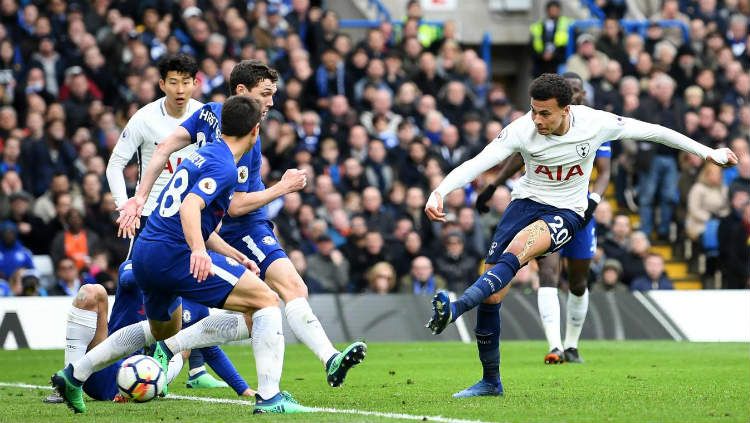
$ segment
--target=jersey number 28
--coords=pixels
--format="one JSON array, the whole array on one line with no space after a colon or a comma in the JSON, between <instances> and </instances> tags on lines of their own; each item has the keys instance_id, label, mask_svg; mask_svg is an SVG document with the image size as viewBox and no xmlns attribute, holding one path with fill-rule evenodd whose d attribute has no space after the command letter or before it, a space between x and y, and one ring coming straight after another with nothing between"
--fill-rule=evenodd
<instances>
[{"instance_id":1,"label":"jersey number 28","mask_svg":"<svg viewBox=\"0 0 750 423\"><path fill-rule=\"evenodd\" d=\"M181 205L182 194L185 192L188 187L188 181L189 177L187 169L182 168L173 177L170 183L166 188L163 194L161 202L159 206L159 214L163 217L169 217L173 216L178 212ZM170 202L169 206L166 205Z\"/></svg>"}]
</instances>

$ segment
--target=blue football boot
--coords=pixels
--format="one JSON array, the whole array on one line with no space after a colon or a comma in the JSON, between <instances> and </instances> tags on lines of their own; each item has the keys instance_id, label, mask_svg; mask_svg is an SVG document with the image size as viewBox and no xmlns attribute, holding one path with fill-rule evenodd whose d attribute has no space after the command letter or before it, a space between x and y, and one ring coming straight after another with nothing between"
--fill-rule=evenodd
<instances>
[{"instance_id":1,"label":"blue football boot","mask_svg":"<svg viewBox=\"0 0 750 423\"><path fill-rule=\"evenodd\" d=\"M503 396L503 389L502 382L498 379L497 383L495 384L488 382L483 379L475 384L457 393L453 394L453 398L466 398L482 396Z\"/></svg>"},{"instance_id":2,"label":"blue football boot","mask_svg":"<svg viewBox=\"0 0 750 423\"><path fill-rule=\"evenodd\" d=\"M433 316L428 322L425 327L429 328L434 335L440 334L448 325L451 321L452 316L450 300L446 291L440 291L434 295L432 302Z\"/></svg>"}]
</instances>

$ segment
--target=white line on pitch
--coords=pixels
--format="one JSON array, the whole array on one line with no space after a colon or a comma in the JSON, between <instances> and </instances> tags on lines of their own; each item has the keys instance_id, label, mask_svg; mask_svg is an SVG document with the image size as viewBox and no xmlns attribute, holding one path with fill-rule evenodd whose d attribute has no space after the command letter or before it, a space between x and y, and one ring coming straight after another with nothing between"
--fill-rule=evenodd
<instances>
[{"instance_id":1,"label":"white line on pitch","mask_svg":"<svg viewBox=\"0 0 750 423\"><path fill-rule=\"evenodd\" d=\"M343 414L350 414L408 420L431 421L445 423L486 423L478 420L466 420L440 416L433 416L415 415L399 413L393 413L359 410L310 407L316 412ZM185 400L212 403L232 404L244 406L253 406L253 402L244 400L204 397L188 396L168 394L164 399ZM0 382L0 387L22 388L33 389L53 389L49 386L33 385L21 383Z\"/></svg>"}]
</instances>

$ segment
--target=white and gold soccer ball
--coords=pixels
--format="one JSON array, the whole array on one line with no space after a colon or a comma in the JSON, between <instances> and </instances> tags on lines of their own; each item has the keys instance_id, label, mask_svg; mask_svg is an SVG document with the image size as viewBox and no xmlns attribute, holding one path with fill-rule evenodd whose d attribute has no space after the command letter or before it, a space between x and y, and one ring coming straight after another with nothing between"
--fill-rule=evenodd
<instances>
[{"instance_id":1,"label":"white and gold soccer ball","mask_svg":"<svg viewBox=\"0 0 750 423\"><path fill-rule=\"evenodd\" d=\"M166 383L166 377L160 365L154 358L143 355L135 355L123 361L117 375L117 384L120 394L126 398L135 402L146 402L151 400L162 392Z\"/></svg>"}]
</instances>

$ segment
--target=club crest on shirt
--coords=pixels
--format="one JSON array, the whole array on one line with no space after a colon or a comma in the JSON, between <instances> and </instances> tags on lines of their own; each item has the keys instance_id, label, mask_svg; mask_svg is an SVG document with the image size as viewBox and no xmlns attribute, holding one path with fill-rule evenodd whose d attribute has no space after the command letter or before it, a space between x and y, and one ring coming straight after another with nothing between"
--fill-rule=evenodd
<instances>
[{"instance_id":1,"label":"club crest on shirt","mask_svg":"<svg viewBox=\"0 0 750 423\"><path fill-rule=\"evenodd\" d=\"M576 151L581 158L586 158L590 153L591 148L589 143L581 143L576 145Z\"/></svg>"},{"instance_id":2,"label":"club crest on shirt","mask_svg":"<svg viewBox=\"0 0 750 423\"><path fill-rule=\"evenodd\" d=\"M266 236L262 239L262 243L266 245L272 245L276 244L276 240L272 236L268 235L270 236Z\"/></svg>"},{"instance_id":3,"label":"club crest on shirt","mask_svg":"<svg viewBox=\"0 0 750 423\"><path fill-rule=\"evenodd\" d=\"M199 182L199 187L202 191L208 195L212 195L215 191L217 187L216 181L212 178L208 177L203 179Z\"/></svg>"},{"instance_id":4,"label":"club crest on shirt","mask_svg":"<svg viewBox=\"0 0 750 423\"><path fill-rule=\"evenodd\" d=\"M183 317L182 315L183 322L188 323L190 322L192 318L190 310L183 310Z\"/></svg>"},{"instance_id":5,"label":"club crest on shirt","mask_svg":"<svg viewBox=\"0 0 750 423\"><path fill-rule=\"evenodd\" d=\"M240 166L238 169L238 183L243 183L247 181L249 174L248 167L246 166Z\"/></svg>"}]
</instances>

